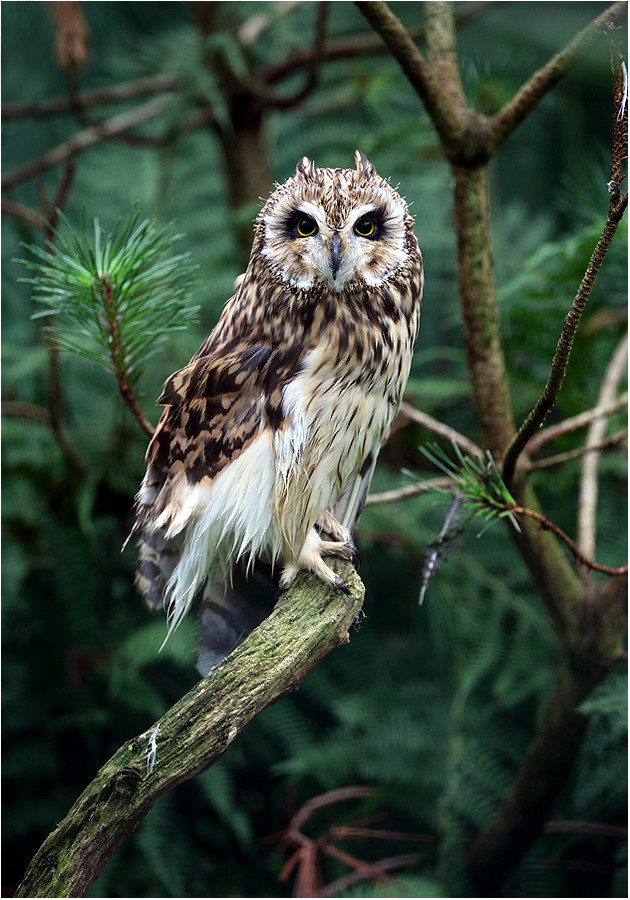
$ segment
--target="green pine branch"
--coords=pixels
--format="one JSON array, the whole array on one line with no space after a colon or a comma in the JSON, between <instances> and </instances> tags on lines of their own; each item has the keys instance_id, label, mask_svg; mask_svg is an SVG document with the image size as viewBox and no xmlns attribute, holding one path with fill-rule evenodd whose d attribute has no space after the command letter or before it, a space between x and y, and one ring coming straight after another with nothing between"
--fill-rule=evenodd
<instances>
[{"instance_id":1,"label":"green pine branch","mask_svg":"<svg viewBox=\"0 0 630 900\"><path fill-rule=\"evenodd\" d=\"M160 350L171 332L184 329L196 321L198 307L190 304L196 269L188 253L170 254L174 244L183 236L173 233L172 224L158 229L153 219L143 219L136 209L124 220L120 220L110 233L105 232L96 218L93 224L93 237L89 238L85 212L81 232L75 231L63 213L59 212L60 229L53 231L55 243L47 242L46 247L23 245L36 259L16 259L34 274L21 280L32 284L34 301L43 307L33 318L54 316L54 324L45 325L44 331L52 342L62 350L75 353L101 366L116 378L122 395L142 428L150 435L153 430L135 397L135 387L148 359Z\"/></svg>"},{"instance_id":2,"label":"green pine branch","mask_svg":"<svg viewBox=\"0 0 630 900\"><path fill-rule=\"evenodd\" d=\"M459 447L453 442L453 447L458 462L452 461L439 446L435 445L431 448L421 447L421 451L431 462L451 479L452 487L446 492L455 494L464 510L468 511L470 519L476 517L484 519L489 524L498 519L509 518L513 526L520 531L516 517L525 516L534 519L542 529L550 531L567 545L576 560L590 570L613 576L627 575L628 566L610 567L599 564L586 557L566 533L552 521L538 511L519 505L511 495L502 478L490 452L486 450L486 461L479 456L474 459L464 455ZM465 526L460 519L457 525L459 535ZM452 534L445 535L452 544Z\"/></svg>"}]
</instances>

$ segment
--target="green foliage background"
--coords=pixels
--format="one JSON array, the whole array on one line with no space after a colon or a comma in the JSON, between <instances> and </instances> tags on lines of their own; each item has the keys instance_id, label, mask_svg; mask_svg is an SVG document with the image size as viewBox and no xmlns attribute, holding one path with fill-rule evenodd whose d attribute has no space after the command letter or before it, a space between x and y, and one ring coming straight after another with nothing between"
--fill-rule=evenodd
<instances>
[{"instance_id":1,"label":"green foliage background","mask_svg":"<svg viewBox=\"0 0 630 900\"><path fill-rule=\"evenodd\" d=\"M91 896L289 896L290 885L276 880L287 855L260 840L281 830L301 803L326 790L362 782L378 787L376 808L388 814L381 827L432 836L430 843L354 840L342 845L364 859L417 851L418 858L386 896L467 896L461 858L473 833L489 822L511 784L554 676L558 653L554 635L504 527L498 524L481 539L471 532L432 583L424 606L417 607L423 550L438 534L449 501L435 496L365 510L360 529L366 617L348 645L327 657L296 692L263 713L216 766L160 801L112 860ZM16 887L31 856L101 765L124 740L145 730L195 682L195 624L190 617L158 655L166 625L145 611L132 591L133 549L120 554L143 465L145 437L124 408L112 380L85 359L62 357L63 413L69 439L88 467L85 476L69 470L50 429L29 419L3 418L3 829L6 883ZM172 110L173 142L154 150L105 141L79 156L65 215L79 228L84 208L109 228L134 207L187 235L176 252L190 251L199 268L200 326L174 334L162 353L150 359L139 385L144 411L155 422L154 401L166 376L187 361L215 321L242 267L234 227L257 210L230 211L216 136L210 128L181 136L176 127L196 91L210 97L219 121L225 113L217 85L208 78L202 41L184 3L95 3L85 4L93 52L80 84L86 89L167 71L183 74L188 82ZM544 383L560 327L606 216L611 117L609 48L603 35L573 72L509 141L492 168L494 250L515 415L528 413ZM413 208L427 271L423 324L406 399L474 438L460 321L447 169L426 116L394 63L383 54L325 64L319 88L299 107L269 113L264 127L272 176L282 182L304 153L321 165L350 166L357 146L399 186ZM591 726L556 814L557 820L588 821L607 828L545 832L511 878L512 889L524 896L626 896L623 831L626 817L626 680L622 664L583 707ZM604 7L605 3L497 3L459 29L458 39L467 94L480 108L493 113L530 73ZM42 242L41 234L7 215L2 224L3 398L45 406L48 361L29 288L19 281L19 241ZM589 303L555 419L594 406L605 366L624 328L627 285L624 224ZM3 103L63 95L66 80L53 59L53 31L44 3L2 3ZM626 553L625 461L615 450L602 459L598 561L618 566ZM4 171L12 169L77 131L71 114L4 122ZM579 461L536 474L535 485L548 513L564 530L574 535ZM417 445L434 436L407 426L386 447L373 489L404 484L403 467L431 475ZM274 23L253 51L261 64L279 60L312 33L315 4L304 4ZM335 35L363 33L368 27L351 2L331 3L330 30ZM53 170L12 190L12 198L37 208L39 190L53 198L60 172ZM272 4L222 4L225 34L232 16L245 20ZM391 4L409 25L421 20L421 4ZM383 896L382 888L356 887L343 896ZM327 882L346 870L326 861ZM558 449L578 447L580 435L565 438ZM334 809L316 823L322 829L334 820Z\"/></svg>"}]
</instances>

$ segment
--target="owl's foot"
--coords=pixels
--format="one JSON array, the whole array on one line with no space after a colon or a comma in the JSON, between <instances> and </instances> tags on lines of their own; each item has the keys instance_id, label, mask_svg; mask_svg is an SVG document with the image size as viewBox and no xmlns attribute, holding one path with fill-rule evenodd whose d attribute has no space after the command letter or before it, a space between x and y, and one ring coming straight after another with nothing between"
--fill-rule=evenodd
<instances>
[{"instance_id":1,"label":"owl's foot","mask_svg":"<svg viewBox=\"0 0 630 900\"><path fill-rule=\"evenodd\" d=\"M334 555L351 560L356 554L356 548L351 540L342 542L323 541L314 529L311 529L297 560L285 566L280 579L280 588L287 588L292 584L299 571L306 569L312 571L324 581L350 596L350 591L343 579L332 570L323 560L323 555Z\"/></svg>"},{"instance_id":2,"label":"owl's foot","mask_svg":"<svg viewBox=\"0 0 630 900\"><path fill-rule=\"evenodd\" d=\"M321 532L333 538L335 542L345 543L352 542L351 532L345 526L341 525L333 515L327 510L323 515L319 517L314 526Z\"/></svg>"},{"instance_id":3,"label":"owl's foot","mask_svg":"<svg viewBox=\"0 0 630 900\"><path fill-rule=\"evenodd\" d=\"M323 556L330 555L340 557L349 560L354 566L356 561L360 559L359 551L352 540L342 542L322 541L320 551Z\"/></svg>"},{"instance_id":4,"label":"owl's foot","mask_svg":"<svg viewBox=\"0 0 630 900\"><path fill-rule=\"evenodd\" d=\"M336 518L328 511L316 521L316 528L320 531L333 538L334 542L328 542L324 541L322 545L322 555L334 555L349 559L357 571L360 567L361 563L361 558L360 553L353 540L350 531L338 522Z\"/></svg>"}]
</instances>

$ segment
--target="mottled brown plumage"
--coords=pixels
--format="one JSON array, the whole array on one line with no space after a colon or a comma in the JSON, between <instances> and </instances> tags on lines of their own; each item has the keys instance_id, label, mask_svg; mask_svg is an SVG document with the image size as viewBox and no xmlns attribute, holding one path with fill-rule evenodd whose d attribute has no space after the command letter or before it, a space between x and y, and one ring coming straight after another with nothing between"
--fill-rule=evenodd
<instances>
[{"instance_id":1,"label":"mottled brown plumage","mask_svg":"<svg viewBox=\"0 0 630 900\"><path fill-rule=\"evenodd\" d=\"M295 176L276 188L258 218L249 266L219 321L190 363L167 381L159 401L165 408L147 452L147 473L138 495L136 527L143 532L136 584L151 606L166 606L171 626L175 628L203 582L228 584L237 565L251 566L258 560L282 566L281 585L288 585L300 569L309 568L338 588L346 587L322 559L326 554L352 555L351 535L364 502L376 458L403 396L418 328L423 279L421 257L406 204L360 152L356 154L357 169L318 169L305 157L298 164Z\"/></svg>"}]
</instances>

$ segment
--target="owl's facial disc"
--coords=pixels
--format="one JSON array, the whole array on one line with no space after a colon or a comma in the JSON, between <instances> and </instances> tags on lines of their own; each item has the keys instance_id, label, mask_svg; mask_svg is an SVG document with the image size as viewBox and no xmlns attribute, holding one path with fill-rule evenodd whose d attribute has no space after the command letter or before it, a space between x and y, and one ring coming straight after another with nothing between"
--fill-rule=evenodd
<instances>
[{"instance_id":1,"label":"owl's facial disc","mask_svg":"<svg viewBox=\"0 0 630 900\"><path fill-rule=\"evenodd\" d=\"M405 218L406 208L400 199L384 191L373 191L370 199L351 206L343 217L336 216L332 223L325 207L313 198L305 196L298 198L282 197L263 218L265 233L263 253L283 280L300 289L307 290L323 282L332 292L342 292L349 282L378 286L405 263L407 259Z\"/></svg>"}]
</instances>

